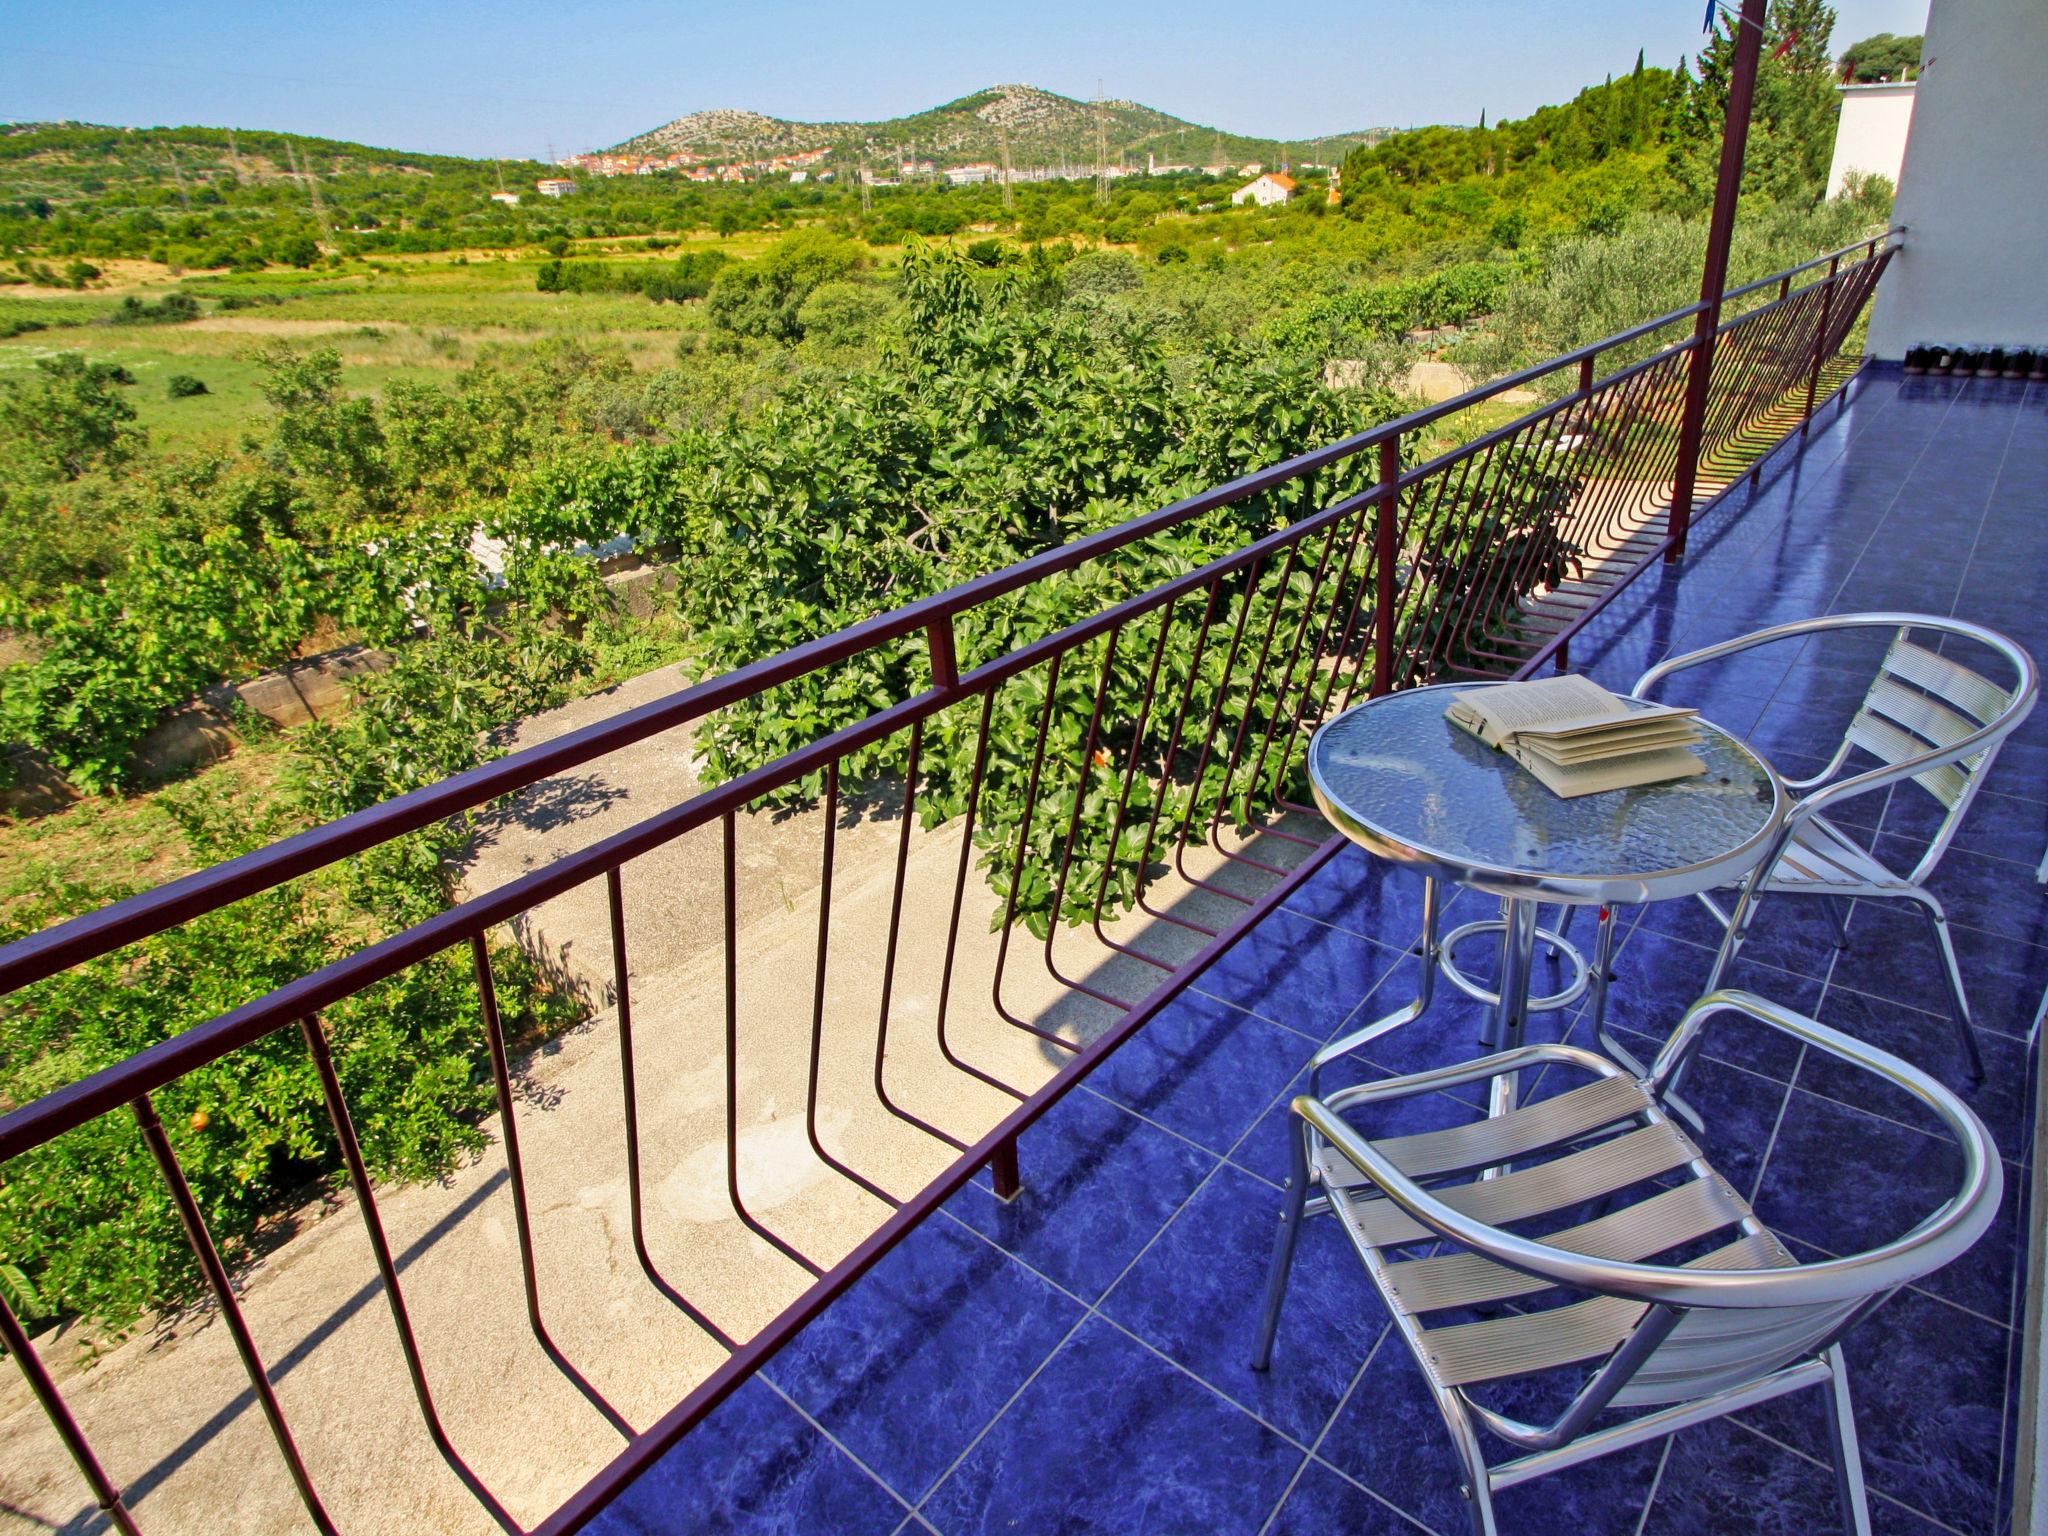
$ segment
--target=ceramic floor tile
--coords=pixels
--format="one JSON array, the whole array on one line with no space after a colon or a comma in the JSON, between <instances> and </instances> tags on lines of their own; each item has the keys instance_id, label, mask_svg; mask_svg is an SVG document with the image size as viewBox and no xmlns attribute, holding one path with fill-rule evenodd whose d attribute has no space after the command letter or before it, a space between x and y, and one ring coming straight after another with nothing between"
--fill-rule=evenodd
<instances>
[{"instance_id":1,"label":"ceramic floor tile","mask_svg":"<svg viewBox=\"0 0 2048 1536\"><path fill-rule=\"evenodd\" d=\"M1283 1197L1278 1189L1227 1166L1208 1181L1126 1276L1105 1296L1099 1310L1270 1423L1307 1444L1314 1441L1387 1324L1387 1314L1344 1234L1328 1216L1305 1221L1297 1243L1286 1306L1269 1370L1250 1368Z\"/></svg>"},{"instance_id":2,"label":"ceramic floor tile","mask_svg":"<svg viewBox=\"0 0 2048 1536\"><path fill-rule=\"evenodd\" d=\"M806 1536L825 1529L848 1536L889 1536L904 1520L906 1507L807 1422L766 1384L755 1380L744 1385L584 1528L598 1536L663 1536L680 1531L757 1536Z\"/></svg>"},{"instance_id":3,"label":"ceramic floor tile","mask_svg":"<svg viewBox=\"0 0 2048 1536\"><path fill-rule=\"evenodd\" d=\"M1010 1202L999 1201L981 1181L969 1185L947 1202L950 1213L1074 1293L1093 1301L1155 1234L1217 1161L1215 1156L1087 1091L1070 1093L1019 1139L1023 1190Z\"/></svg>"},{"instance_id":4,"label":"ceramic floor tile","mask_svg":"<svg viewBox=\"0 0 2048 1536\"><path fill-rule=\"evenodd\" d=\"M809 1326L766 1367L772 1380L893 1487L914 1499L928 1487L1084 1314L1081 1307L1012 1259L947 1220L936 1219L924 1224Z\"/></svg>"},{"instance_id":5,"label":"ceramic floor tile","mask_svg":"<svg viewBox=\"0 0 2048 1536\"><path fill-rule=\"evenodd\" d=\"M1227 1153L1275 1097L1296 1076L1316 1049L1316 1042L1285 1027L1210 998L1190 993L1177 1000L1113 1055L1089 1081L1089 1088L1216 1152Z\"/></svg>"},{"instance_id":6,"label":"ceramic floor tile","mask_svg":"<svg viewBox=\"0 0 2048 1536\"><path fill-rule=\"evenodd\" d=\"M1218 1398L1212 1391L1106 1323L1094 1319L1074 1336L928 1499L922 1513L945 1536L991 1536L995 1533L1051 1532L1120 1536L1139 1531L1253 1533L1264 1522L1302 1461L1301 1449Z\"/></svg>"}]
</instances>

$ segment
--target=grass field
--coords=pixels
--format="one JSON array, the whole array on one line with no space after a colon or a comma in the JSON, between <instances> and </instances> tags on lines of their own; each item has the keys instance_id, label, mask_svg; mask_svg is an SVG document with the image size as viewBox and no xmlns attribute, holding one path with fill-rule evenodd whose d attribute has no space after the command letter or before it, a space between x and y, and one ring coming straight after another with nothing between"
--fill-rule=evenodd
<instances>
[{"instance_id":1,"label":"grass field","mask_svg":"<svg viewBox=\"0 0 2048 1536\"><path fill-rule=\"evenodd\" d=\"M164 270L123 272L109 288L77 294L0 288L0 329L17 320L39 321L47 328L0 340L0 379L58 351L73 351L127 368L137 382L128 397L155 445L176 450L232 438L260 408L258 350L277 342L334 347L343 359L345 384L354 391L372 392L397 379L429 380L446 376L492 344L524 345L548 337L574 335L619 345L638 368L655 368L673 359L679 334L704 328L700 305L657 304L635 294L545 294L534 287L539 258L465 260L445 256L352 265L341 270L182 277ZM117 325L108 322L124 296L152 299L172 290L193 294L207 311L199 320L173 325ZM593 242L591 252L612 260L673 261L675 250L655 252ZM770 239L756 234L718 243L738 259L758 255ZM207 394L173 400L166 385L178 373L203 380ZM220 309L227 297L244 301L242 307Z\"/></svg>"},{"instance_id":2,"label":"grass field","mask_svg":"<svg viewBox=\"0 0 2048 1536\"><path fill-rule=\"evenodd\" d=\"M137 381L129 397L154 444L167 449L192 448L233 436L260 408L258 350L277 341L333 347L342 357L347 388L369 393L396 379L440 378L474 360L481 348L571 335L618 345L638 369L652 369L672 361L680 335L705 329L701 304L657 304L637 294L542 294L535 286L542 255L475 251L349 262L338 268L187 274L139 261L114 264L101 282L84 292L0 286L0 332L17 321L39 321L45 328L0 341L0 379L60 350L127 367ZM648 250L644 239L574 241L572 256L612 261L670 262L688 250L719 249L735 260L755 259L781 236L756 230L722 238L705 232L673 237L663 250ZM149 301L171 292L191 294L207 312L195 321L174 325L116 325L110 319L127 296ZM180 372L203 380L207 394L172 400L166 382ZM899 248L874 251L875 268L886 271L902 260Z\"/></svg>"}]
</instances>

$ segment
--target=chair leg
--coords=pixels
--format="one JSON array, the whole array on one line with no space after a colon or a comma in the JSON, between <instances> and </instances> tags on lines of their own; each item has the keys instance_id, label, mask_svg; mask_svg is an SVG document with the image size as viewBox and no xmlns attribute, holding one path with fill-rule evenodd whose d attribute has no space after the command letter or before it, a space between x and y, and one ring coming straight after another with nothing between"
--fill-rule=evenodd
<instances>
[{"instance_id":1,"label":"chair leg","mask_svg":"<svg viewBox=\"0 0 2048 1536\"><path fill-rule=\"evenodd\" d=\"M1967 999L1945 912L1937 898L1925 890L1915 889L1912 894L1914 902L1929 922L1941 957L1950 997L1951 1018L1964 1056L1969 1077L1973 1083L1981 1082L1986 1075L1981 1052L1970 1017Z\"/></svg>"},{"instance_id":2,"label":"chair leg","mask_svg":"<svg viewBox=\"0 0 2048 1536\"><path fill-rule=\"evenodd\" d=\"M1826 1352L1832 1375L1826 1387L1830 1397L1828 1420L1830 1445L1844 1529L1851 1536L1871 1536L1870 1510L1864 1483L1845 1360L1838 1344Z\"/></svg>"},{"instance_id":3,"label":"chair leg","mask_svg":"<svg viewBox=\"0 0 2048 1536\"><path fill-rule=\"evenodd\" d=\"M1310 1129L1304 1122L1293 1126L1291 1166L1267 1284L1265 1305L1251 1367L1262 1372L1268 1368L1308 1193L1308 1175L1306 1141Z\"/></svg>"},{"instance_id":4,"label":"chair leg","mask_svg":"<svg viewBox=\"0 0 2048 1536\"><path fill-rule=\"evenodd\" d=\"M1836 936L1837 948L1845 951L1850 947L1850 943L1845 915L1848 903L1843 899L1836 897L1824 897L1822 903L1829 917Z\"/></svg>"}]
</instances>

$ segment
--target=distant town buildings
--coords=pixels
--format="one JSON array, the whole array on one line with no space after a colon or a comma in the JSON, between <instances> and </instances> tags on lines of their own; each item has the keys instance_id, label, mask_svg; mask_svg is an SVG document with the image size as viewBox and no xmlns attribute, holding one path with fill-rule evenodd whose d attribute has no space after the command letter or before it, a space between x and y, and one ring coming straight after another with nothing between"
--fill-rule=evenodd
<instances>
[{"instance_id":1,"label":"distant town buildings","mask_svg":"<svg viewBox=\"0 0 2048 1536\"><path fill-rule=\"evenodd\" d=\"M573 194L576 190L576 184L573 180L556 178L544 178L536 181L536 189L543 196L554 198L562 198Z\"/></svg>"},{"instance_id":2,"label":"distant town buildings","mask_svg":"<svg viewBox=\"0 0 2048 1536\"><path fill-rule=\"evenodd\" d=\"M1242 205L1249 202L1263 207L1287 203L1295 189L1295 182L1285 174L1265 173L1258 176L1231 195L1232 205Z\"/></svg>"},{"instance_id":3,"label":"distant town buildings","mask_svg":"<svg viewBox=\"0 0 2048 1536\"><path fill-rule=\"evenodd\" d=\"M512 207L518 207L521 201L520 194L501 191L490 194L491 201Z\"/></svg>"},{"instance_id":4,"label":"distant town buildings","mask_svg":"<svg viewBox=\"0 0 2048 1536\"><path fill-rule=\"evenodd\" d=\"M574 155L557 162L563 167L602 177L674 173L696 182L739 182L779 174L809 180L819 162L829 157L830 149L818 149L751 160L713 163L687 150L655 155L607 152Z\"/></svg>"},{"instance_id":5,"label":"distant town buildings","mask_svg":"<svg viewBox=\"0 0 2048 1536\"><path fill-rule=\"evenodd\" d=\"M608 152L573 155L556 162L565 169L600 177L670 174L698 183L751 182L784 175L793 184L835 180L836 172L819 167L833 152L829 147L795 153L717 163L688 151L654 155ZM872 187L895 186L918 180L941 180L955 187L1008 181L1020 184L1064 180L1118 179L1137 174L1160 175L1200 171L1213 176L1229 176L1235 169L1246 175L1258 175L1264 167L1256 162L1244 167L1162 164L1148 151L1144 172L1115 162L1100 169L1086 160L1060 165L1004 168L986 161L947 165L931 158L898 156L884 160L880 168L862 167L858 178Z\"/></svg>"}]
</instances>

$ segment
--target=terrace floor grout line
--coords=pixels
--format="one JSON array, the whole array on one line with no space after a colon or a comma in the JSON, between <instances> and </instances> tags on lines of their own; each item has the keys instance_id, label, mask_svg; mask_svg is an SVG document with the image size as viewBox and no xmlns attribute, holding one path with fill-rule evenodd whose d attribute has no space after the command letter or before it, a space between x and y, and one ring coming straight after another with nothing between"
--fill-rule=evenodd
<instances>
[{"instance_id":1,"label":"terrace floor grout line","mask_svg":"<svg viewBox=\"0 0 2048 1536\"><path fill-rule=\"evenodd\" d=\"M916 1506L875 1469L854 1452L787 1392L765 1371L757 1374L770 1390L837 1451L904 1507L906 1522L916 1518Z\"/></svg>"},{"instance_id":2,"label":"terrace floor grout line","mask_svg":"<svg viewBox=\"0 0 2048 1536\"><path fill-rule=\"evenodd\" d=\"M939 1213L1084 1307L1083 1315L984 1424L957 1456L937 1477L913 1506L913 1513L920 1513L934 1492L943 1486L1035 1380L1092 1318L1101 1317L1096 1303L1089 1303L941 1206ZM1225 1161L1211 1153L1214 1162L1102 1292L1106 1298L1155 1245L1192 1200L1208 1185ZM1220 1397L1224 1396L1202 1380L1201 1384ZM1112 1319L1102 1318L1104 1322L1116 1327Z\"/></svg>"},{"instance_id":3,"label":"terrace floor grout line","mask_svg":"<svg viewBox=\"0 0 2048 1536\"><path fill-rule=\"evenodd\" d=\"M1642 1536L1657 1498L1678 1432L1665 1436L1657 1465L1652 1475L1651 1486L1638 1516L1635 1528L1635 1536Z\"/></svg>"},{"instance_id":4,"label":"terrace floor grout line","mask_svg":"<svg viewBox=\"0 0 2048 1536\"><path fill-rule=\"evenodd\" d=\"M1742 1418L1738 1413L1725 1416L1722 1421L1733 1425L1744 1432L1805 1463L1832 1472L1831 1463L1773 1435ZM1899 1497L1867 1484L1866 1471L1866 1493L1871 1499L1883 1501L1905 1511L1943 1531L1952 1532L1954 1536L1988 1536L1988 1533L1970 1533L1943 1521ZM1784 1395L1789 1398L1799 1395L1795 1392Z\"/></svg>"}]
</instances>

